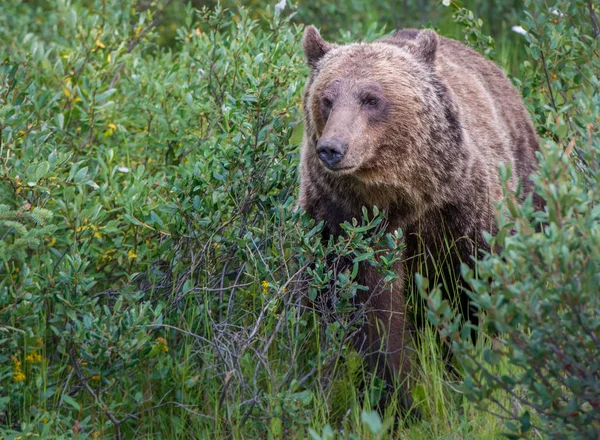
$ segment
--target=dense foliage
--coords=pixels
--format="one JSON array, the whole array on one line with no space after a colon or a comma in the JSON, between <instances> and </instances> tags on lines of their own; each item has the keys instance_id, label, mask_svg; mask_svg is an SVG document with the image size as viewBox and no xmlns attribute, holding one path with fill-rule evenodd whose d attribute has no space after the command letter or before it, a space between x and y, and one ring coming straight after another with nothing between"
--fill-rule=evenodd
<instances>
[{"instance_id":1,"label":"dense foliage","mask_svg":"<svg viewBox=\"0 0 600 440\"><path fill-rule=\"evenodd\" d=\"M200 11L173 1L69 0L50 1L0 2L0 279L0 437L85 438L205 438L209 437L382 438L395 427L408 438L486 438L507 429L517 436L529 429L559 437L598 434L600 419L598 255L599 96L598 12L590 1L561 1L550 12L543 1L526 2L526 14L512 2L488 2L476 11L485 18L505 17L486 21L454 2L403 2L405 14L394 17L392 3L351 1L343 11L328 2L294 5L252 4L250 9L223 10L217 4ZM443 33L464 40L514 73L542 137L541 169L535 183L548 208L533 215L530 202L519 208L508 197L497 243L503 250L484 259L477 275L469 273L475 302L487 313L481 332L495 335L492 345L465 343L450 308L438 300L435 286L428 292L431 319L462 362L454 373L444 366L433 327L424 328L416 351L422 374L413 394L424 420L404 424L393 399L379 413L371 410L381 402L381 382L370 375L348 341L362 317L353 307L355 269L339 273L329 254L378 265L389 281L396 275L390 270L402 253L401 234L383 236L377 211L346 225L347 238L323 244L319 225L295 209L298 153L302 122L301 95L306 72L299 45L303 22L328 23L324 31L337 40L374 39L393 27L433 23ZM506 31L521 16L527 36ZM517 422L504 427L480 408ZM377 10L387 18L377 25Z\"/></svg>"}]
</instances>

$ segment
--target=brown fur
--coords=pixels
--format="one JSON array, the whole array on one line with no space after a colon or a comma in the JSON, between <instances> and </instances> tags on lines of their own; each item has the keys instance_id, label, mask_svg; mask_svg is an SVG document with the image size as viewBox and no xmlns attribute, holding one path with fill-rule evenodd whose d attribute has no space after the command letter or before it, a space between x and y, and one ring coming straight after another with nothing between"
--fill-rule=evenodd
<instances>
[{"instance_id":1,"label":"brown fur","mask_svg":"<svg viewBox=\"0 0 600 440\"><path fill-rule=\"evenodd\" d=\"M403 30L374 43L339 46L325 42L314 27L308 26L303 41L305 55L312 72L306 86L304 98L305 128L301 159L300 205L313 216L325 222L327 234L341 234L340 223L360 215L361 206L384 208L387 214L388 232L402 227L406 240L405 261L413 261L423 253L432 257L427 260L435 263L445 258L455 271L461 261L470 263L477 249L487 249L482 231L494 232L494 203L503 197L498 170L500 163L512 165L513 174L507 186L514 192L519 182L523 183L523 197L531 191L530 173L535 169L538 144L533 126L519 94L499 68L462 44L439 36L431 30ZM399 279L390 290L375 291L382 281L373 269L365 265L360 268L359 280L371 289L367 298L374 312L366 328L366 346L379 348L382 335L388 377L410 375L409 349L411 323L405 318L404 271L410 279L414 266L398 266ZM333 139L348 147L337 169L326 167L317 152L317 142ZM454 245L452 253L447 255L449 236Z\"/></svg>"}]
</instances>

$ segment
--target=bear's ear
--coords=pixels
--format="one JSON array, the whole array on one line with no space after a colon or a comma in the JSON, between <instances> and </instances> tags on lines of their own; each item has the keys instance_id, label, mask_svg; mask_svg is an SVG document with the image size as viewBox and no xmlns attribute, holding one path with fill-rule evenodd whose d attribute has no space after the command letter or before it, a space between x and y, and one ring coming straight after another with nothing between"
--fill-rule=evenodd
<instances>
[{"instance_id":1,"label":"bear's ear","mask_svg":"<svg viewBox=\"0 0 600 440\"><path fill-rule=\"evenodd\" d=\"M315 26L309 25L305 30L302 42L306 60L309 66L314 69L321 58L333 47L323 39Z\"/></svg>"},{"instance_id":2,"label":"bear's ear","mask_svg":"<svg viewBox=\"0 0 600 440\"><path fill-rule=\"evenodd\" d=\"M411 52L420 60L427 64L433 65L435 61L438 44L438 34L434 31L429 29L425 29L420 31L414 40L414 45L411 49Z\"/></svg>"},{"instance_id":3,"label":"bear's ear","mask_svg":"<svg viewBox=\"0 0 600 440\"><path fill-rule=\"evenodd\" d=\"M414 40L419 36L420 31L416 29L409 28L407 29L403 29L395 31L391 36L386 39L392 42L399 43L406 40Z\"/></svg>"}]
</instances>

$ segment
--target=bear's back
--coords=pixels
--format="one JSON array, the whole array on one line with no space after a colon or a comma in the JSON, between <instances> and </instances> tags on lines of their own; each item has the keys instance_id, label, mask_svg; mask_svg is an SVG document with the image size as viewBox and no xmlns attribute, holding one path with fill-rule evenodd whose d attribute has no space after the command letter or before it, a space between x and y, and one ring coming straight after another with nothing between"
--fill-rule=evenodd
<instances>
[{"instance_id":1,"label":"bear's back","mask_svg":"<svg viewBox=\"0 0 600 440\"><path fill-rule=\"evenodd\" d=\"M537 160L534 153L539 149L536 133L529 114L518 91L499 67L473 50L458 42L447 38L440 38L438 71L452 90L454 96L466 117L471 120L470 129L478 140L478 144L487 148L498 156L498 161L511 162L513 166L513 173L527 185L531 184L528 177L536 168Z\"/></svg>"},{"instance_id":2,"label":"bear's back","mask_svg":"<svg viewBox=\"0 0 600 440\"><path fill-rule=\"evenodd\" d=\"M536 133L520 94L500 68L495 64L460 42L439 36L435 65L435 72L450 94L458 109L459 117L473 148L479 152L482 160L495 170L500 162L513 164L513 185L516 185L518 179L522 179L526 186L530 185L528 177L536 167L535 153L538 149ZM399 46L410 46L421 31L413 29L406 29L397 32L392 36L380 41Z\"/></svg>"}]
</instances>

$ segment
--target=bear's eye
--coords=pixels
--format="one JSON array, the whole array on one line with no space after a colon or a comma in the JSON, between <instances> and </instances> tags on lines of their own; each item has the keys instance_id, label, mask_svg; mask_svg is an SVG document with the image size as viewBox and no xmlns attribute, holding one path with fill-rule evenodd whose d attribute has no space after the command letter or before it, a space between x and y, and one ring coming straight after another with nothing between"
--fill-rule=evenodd
<instances>
[{"instance_id":1,"label":"bear's eye","mask_svg":"<svg viewBox=\"0 0 600 440\"><path fill-rule=\"evenodd\" d=\"M333 106L333 103L331 99L327 98L323 98L322 103L322 111L324 120L328 120L330 114Z\"/></svg>"},{"instance_id":2,"label":"bear's eye","mask_svg":"<svg viewBox=\"0 0 600 440\"><path fill-rule=\"evenodd\" d=\"M379 103L379 99L374 97L368 97L363 101L365 105L372 107L374 107L378 105Z\"/></svg>"}]
</instances>

